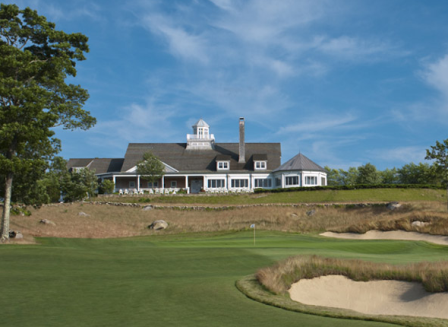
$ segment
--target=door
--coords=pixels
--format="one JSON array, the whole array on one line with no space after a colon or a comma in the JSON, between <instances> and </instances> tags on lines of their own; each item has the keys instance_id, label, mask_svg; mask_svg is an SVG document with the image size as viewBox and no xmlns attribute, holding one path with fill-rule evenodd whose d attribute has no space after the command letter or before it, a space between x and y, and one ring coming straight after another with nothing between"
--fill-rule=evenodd
<instances>
[{"instance_id":1,"label":"door","mask_svg":"<svg viewBox=\"0 0 448 327\"><path fill-rule=\"evenodd\" d=\"M199 193L201 190L203 186L203 181L201 180L192 180L191 183L191 188L190 192L193 193Z\"/></svg>"}]
</instances>

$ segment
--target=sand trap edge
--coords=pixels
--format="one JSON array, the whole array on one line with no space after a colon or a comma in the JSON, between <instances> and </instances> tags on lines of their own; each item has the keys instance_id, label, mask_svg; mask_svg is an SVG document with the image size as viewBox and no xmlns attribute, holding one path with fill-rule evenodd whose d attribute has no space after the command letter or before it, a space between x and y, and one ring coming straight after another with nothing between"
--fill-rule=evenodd
<instances>
[{"instance_id":1,"label":"sand trap edge","mask_svg":"<svg viewBox=\"0 0 448 327\"><path fill-rule=\"evenodd\" d=\"M350 310L308 305L294 301L290 298L288 293L276 295L265 289L257 280L254 275L248 275L236 281L235 284L236 288L247 297L261 303L290 311L332 318L345 319L350 319L381 322L413 327L448 327L448 320L436 318L428 318L404 316L391 316L369 315L360 313Z\"/></svg>"},{"instance_id":2,"label":"sand trap edge","mask_svg":"<svg viewBox=\"0 0 448 327\"><path fill-rule=\"evenodd\" d=\"M392 231L383 231L371 230L363 234L351 233L345 233L325 232L318 235L333 238L345 239L360 240L391 240L414 241L423 241L434 244L441 245L448 245L448 236L438 235L433 235L415 232L401 231L402 230Z\"/></svg>"}]
</instances>

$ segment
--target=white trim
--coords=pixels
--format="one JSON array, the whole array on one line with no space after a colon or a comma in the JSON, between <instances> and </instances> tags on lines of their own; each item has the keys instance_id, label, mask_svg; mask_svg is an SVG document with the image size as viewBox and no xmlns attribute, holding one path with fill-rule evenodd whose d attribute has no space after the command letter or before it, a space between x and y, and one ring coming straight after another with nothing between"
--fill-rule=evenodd
<instances>
[{"instance_id":1,"label":"white trim","mask_svg":"<svg viewBox=\"0 0 448 327\"><path fill-rule=\"evenodd\" d=\"M162 161L161 161L164 166L165 166L165 172L174 172L178 173L179 171L173 167L167 164ZM137 165L128 170L125 172L134 173L135 173L137 169ZM169 171L166 171L167 169L167 167Z\"/></svg>"}]
</instances>

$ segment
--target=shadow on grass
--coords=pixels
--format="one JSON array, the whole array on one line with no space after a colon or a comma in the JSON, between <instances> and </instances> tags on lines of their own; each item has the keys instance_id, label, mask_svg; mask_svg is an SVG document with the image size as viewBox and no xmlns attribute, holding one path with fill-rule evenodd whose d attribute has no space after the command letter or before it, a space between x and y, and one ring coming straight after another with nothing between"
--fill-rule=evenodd
<instances>
[{"instance_id":1,"label":"shadow on grass","mask_svg":"<svg viewBox=\"0 0 448 327\"><path fill-rule=\"evenodd\" d=\"M358 320L373 321L391 323L403 326L418 327L435 327L448 326L448 320L433 318L426 318L403 316L382 316L368 315L349 310L325 307L307 305L291 300L288 294L275 295L264 288L257 280L254 275L250 275L244 277L236 282L237 289L251 299L265 304L291 311L333 318L353 319Z\"/></svg>"}]
</instances>

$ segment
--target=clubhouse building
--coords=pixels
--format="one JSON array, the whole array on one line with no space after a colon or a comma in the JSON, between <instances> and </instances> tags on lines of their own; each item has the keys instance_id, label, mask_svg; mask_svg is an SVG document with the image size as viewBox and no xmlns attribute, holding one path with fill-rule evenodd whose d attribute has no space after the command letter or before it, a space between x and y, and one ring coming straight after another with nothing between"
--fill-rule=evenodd
<instances>
[{"instance_id":1,"label":"clubhouse building","mask_svg":"<svg viewBox=\"0 0 448 327\"><path fill-rule=\"evenodd\" d=\"M309 187L327 185L327 175L324 169L300 153L282 165L281 160L281 143L245 143L245 122L243 117L239 119L239 143L215 143L215 136L210 133L210 127L202 118L194 125L192 134L187 134L186 143L130 143L125 154L124 158L94 158L72 159L68 160L68 170L74 171L84 168L93 169L100 180L109 179L113 181L117 192L130 193L141 193L145 191L161 193L175 193L182 189L190 193L206 192L211 193L242 192L251 192L256 188L272 189L304 186ZM152 185L137 174L137 163L142 160L146 152L152 152L165 165L165 175Z\"/></svg>"}]
</instances>

